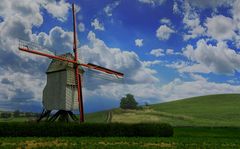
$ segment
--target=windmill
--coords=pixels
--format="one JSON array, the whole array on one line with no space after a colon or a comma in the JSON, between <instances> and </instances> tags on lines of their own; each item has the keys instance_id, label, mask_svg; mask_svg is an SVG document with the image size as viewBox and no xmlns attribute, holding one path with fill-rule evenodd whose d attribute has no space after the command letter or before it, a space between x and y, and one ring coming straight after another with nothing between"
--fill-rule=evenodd
<instances>
[{"instance_id":1,"label":"windmill","mask_svg":"<svg viewBox=\"0 0 240 149\"><path fill-rule=\"evenodd\" d=\"M49 119L54 120L58 118L62 118L68 121L68 114L72 119L76 120L76 118L71 111L77 107L79 108L80 118L80 122L84 122L84 115L82 89L82 78L84 71L82 67L92 70L94 70L108 74L116 76L118 78L123 78L124 74L116 71L99 66L94 64L88 63L81 63L78 58L77 40L76 21L76 15L75 11L74 4L72 4L73 26L73 51L74 55L68 53L59 56L38 51L39 47L29 42L21 41L19 43L19 50L22 51L42 56L50 58L52 60L47 70L47 84L43 92L43 104L44 108L42 113L38 121L45 117L49 117L52 110L58 110L58 112Z\"/></svg>"}]
</instances>

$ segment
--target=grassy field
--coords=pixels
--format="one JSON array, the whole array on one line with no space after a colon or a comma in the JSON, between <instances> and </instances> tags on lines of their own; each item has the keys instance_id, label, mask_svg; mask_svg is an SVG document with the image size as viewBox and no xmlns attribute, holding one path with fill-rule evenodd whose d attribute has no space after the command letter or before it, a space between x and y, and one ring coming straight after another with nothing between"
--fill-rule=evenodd
<instances>
[{"instance_id":1,"label":"grassy field","mask_svg":"<svg viewBox=\"0 0 240 149\"><path fill-rule=\"evenodd\" d=\"M176 127L174 137L167 138L149 137L127 137L109 137L105 138L97 137L60 137L56 138L50 137L44 138L24 137L4 138L0 138L0 148L62 148L115 148L161 148L194 148L192 149L201 148L214 148L218 149L223 148L223 149L230 148L240 148L240 128L227 128L193 127Z\"/></svg>"},{"instance_id":2,"label":"grassy field","mask_svg":"<svg viewBox=\"0 0 240 149\"><path fill-rule=\"evenodd\" d=\"M114 122L129 123L152 122L164 122L169 123L174 126L227 126L240 127L240 94L222 94L220 95L212 95L197 97L169 102L157 104L146 106L139 110L129 110L115 109L86 114L85 118L87 122L96 122L105 123ZM31 121L35 118L21 117L16 118L10 117L12 118L0 118L0 122L16 122Z\"/></svg>"},{"instance_id":3,"label":"grassy field","mask_svg":"<svg viewBox=\"0 0 240 149\"><path fill-rule=\"evenodd\" d=\"M138 123L141 122L165 122L169 123L174 126L229 126L240 127L240 94L225 94L221 95L213 95L197 97L186 99L169 102L147 106L140 110L129 110L115 109L107 111L95 113L87 115L87 122L95 122L99 121L96 118L102 117L101 121L106 122L107 119L111 121L110 122ZM111 115L111 118L106 118L109 115Z\"/></svg>"},{"instance_id":4,"label":"grassy field","mask_svg":"<svg viewBox=\"0 0 240 149\"><path fill-rule=\"evenodd\" d=\"M51 137L47 138L22 137L0 138L0 148L54 148L58 147L63 148L134 148L192 148L214 148L218 149L223 148L223 149L230 148L240 148L240 94L225 94L221 95L212 95L179 100L170 102L145 106L141 109L137 110L127 110L115 109L93 113L86 115L86 121L92 123L97 122L106 123L115 122L128 123L151 122L167 122L174 126L174 136L169 138L149 137L137 137L139 138L132 137L128 138L124 137L109 137L105 138L97 137L59 137L55 138ZM13 119L10 121L16 121ZM18 120L21 121L24 119Z\"/></svg>"}]
</instances>

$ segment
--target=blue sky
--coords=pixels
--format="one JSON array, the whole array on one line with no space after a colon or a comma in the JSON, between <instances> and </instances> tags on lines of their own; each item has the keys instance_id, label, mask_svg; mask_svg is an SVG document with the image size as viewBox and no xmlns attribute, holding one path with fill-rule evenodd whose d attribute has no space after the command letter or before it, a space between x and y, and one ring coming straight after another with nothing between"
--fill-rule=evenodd
<instances>
[{"instance_id":1,"label":"blue sky","mask_svg":"<svg viewBox=\"0 0 240 149\"><path fill-rule=\"evenodd\" d=\"M115 78L108 80L104 80L110 76L104 75L97 78L100 74L87 70L84 76L84 86L83 93L84 97L85 111L89 112L118 107L121 97L128 93L133 94L139 103L157 103L195 96L224 93L238 93L240 89L239 84L240 56L239 52L240 42L240 2L235 0L132 0L75 0L77 11L78 38L79 42L78 48L81 62L88 63L93 63L125 73L125 79L117 82ZM63 0L24 0L20 2L16 0L3 0L0 5L0 110L10 109L14 110L18 109L28 111L41 111L42 91L46 83L46 77L45 72L50 61L49 59L24 53L18 51L18 39L36 43L54 53L61 54L72 51L72 26L71 1Z\"/></svg>"}]
</instances>

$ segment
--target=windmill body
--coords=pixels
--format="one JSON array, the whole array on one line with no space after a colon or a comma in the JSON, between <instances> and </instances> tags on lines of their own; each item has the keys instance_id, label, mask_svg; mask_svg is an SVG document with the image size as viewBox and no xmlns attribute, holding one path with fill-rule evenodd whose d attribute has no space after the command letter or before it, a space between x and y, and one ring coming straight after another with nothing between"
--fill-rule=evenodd
<instances>
[{"instance_id":1,"label":"windmill body","mask_svg":"<svg viewBox=\"0 0 240 149\"><path fill-rule=\"evenodd\" d=\"M76 80L74 64L64 61L53 59L49 65L47 71L46 70L47 78L47 83L43 91L43 105L46 110L63 110L70 111L75 110L79 108L78 99L78 95L77 84ZM73 55L71 53L67 53L65 54L60 56L67 59L74 59ZM80 72L79 78L84 72L84 71L81 66L78 66L79 74Z\"/></svg>"}]
</instances>

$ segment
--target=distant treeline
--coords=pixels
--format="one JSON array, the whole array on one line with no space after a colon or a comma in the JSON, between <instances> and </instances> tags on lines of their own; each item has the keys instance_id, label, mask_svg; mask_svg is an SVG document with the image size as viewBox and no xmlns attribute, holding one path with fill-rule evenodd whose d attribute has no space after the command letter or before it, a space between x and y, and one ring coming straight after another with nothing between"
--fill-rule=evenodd
<instances>
[{"instance_id":1,"label":"distant treeline","mask_svg":"<svg viewBox=\"0 0 240 149\"><path fill-rule=\"evenodd\" d=\"M0 114L0 118L4 118L19 117L39 117L40 114L39 113L29 112L22 112L18 110L11 112L1 111Z\"/></svg>"},{"instance_id":2,"label":"distant treeline","mask_svg":"<svg viewBox=\"0 0 240 149\"><path fill-rule=\"evenodd\" d=\"M32 123L28 122L28 123L13 122L9 123L5 122L0 122L0 137L34 137L32 136L39 137L54 137L69 136L80 137L84 136L103 137L134 137L138 136L145 137L169 137L173 136L173 128L171 125L163 123L143 123L137 124L115 123L85 123L81 124L77 123Z\"/></svg>"}]
</instances>

